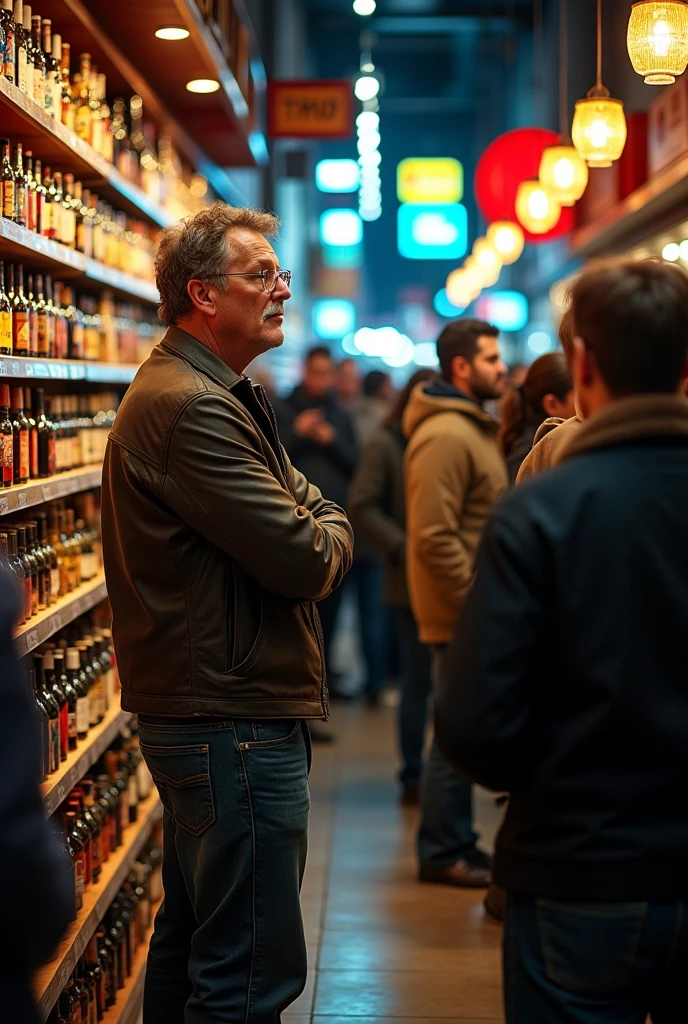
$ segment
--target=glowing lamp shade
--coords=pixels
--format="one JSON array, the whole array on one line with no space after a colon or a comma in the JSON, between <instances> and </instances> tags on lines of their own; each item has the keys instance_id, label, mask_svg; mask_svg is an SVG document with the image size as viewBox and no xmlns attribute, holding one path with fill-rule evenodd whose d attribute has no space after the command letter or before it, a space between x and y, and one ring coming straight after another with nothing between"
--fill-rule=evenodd
<instances>
[{"instance_id":1,"label":"glowing lamp shade","mask_svg":"<svg viewBox=\"0 0 688 1024\"><path fill-rule=\"evenodd\" d=\"M316 336L325 339L341 339L355 330L355 307L348 299L318 299L313 306L313 329Z\"/></svg>"},{"instance_id":2,"label":"glowing lamp shade","mask_svg":"<svg viewBox=\"0 0 688 1024\"><path fill-rule=\"evenodd\" d=\"M627 136L627 128L622 101L610 97L606 89L590 91L587 98L576 102L572 128L573 142L579 154L591 167L598 168L609 167L622 156Z\"/></svg>"},{"instance_id":3,"label":"glowing lamp shade","mask_svg":"<svg viewBox=\"0 0 688 1024\"><path fill-rule=\"evenodd\" d=\"M522 255L525 244L525 237L522 229L518 224L503 220L492 223L487 232L487 237L501 257L502 263L506 266L514 264Z\"/></svg>"},{"instance_id":4,"label":"glowing lamp shade","mask_svg":"<svg viewBox=\"0 0 688 1024\"><path fill-rule=\"evenodd\" d=\"M562 144L545 148L540 165L539 180L550 196L562 206L567 207L573 206L582 196L587 186L589 178L588 166L573 145Z\"/></svg>"},{"instance_id":5,"label":"glowing lamp shade","mask_svg":"<svg viewBox=\"0 0 688 1024\"><path fill-rule=\"evenodd\" d=\"M220 85L219 81L212 79L197 79L186 82L186 90L195 94L210 94L220 90Z\"/></svg>"},{"instance_id":6,"label":"glowing lamp shade","mask_svg":"<svg viewBox=\"0 0 688 1024\"><path fill-rule=\"evenodd\" d=\"M315 169L315 182L318 189L323 192L332 193L348 193L357 191L360 181L360 169L358 163L352 159L324 159L317 163Z\"/></svg>"},{"instance_id":7,"label":"glowing lamp shade","mask_svg":"<svg viewBox=\"0 0 688 1024\"><path fill-rule=\"evenodd\" d=\"M547 234L557 223L561 214L561 206L538 181L533 179L521 183L518 189L516 200L516 214L521 225L532 234Z\"/></svg>"},{"instance_id":8,"label":"glowing lamp shade","mask_svg":"<svg viewBox=\"0 0 688 1024\"><path fill-rule=\"evenodd\" d=\"M635 71L643 76L646 84L661 85L674 83L676 76L683 74L688 64L688 5L680 0L644 0L633 5L627 31L628 52Z\"/></svg>"},{"instance_id":9,"label":"glowing lamp shade","mask_svg":"<svg viewBox=\"0 0 688 1024\"><path fill-rule=\"evenodd\" d=\"M341 247L356 246L362 241L363 231L361 218L357 212L347 209L334 209L323 212L320 219L320 240L323 245Z\"/></svg>"},{"instance_id":10,"label":"glowing lamp shade","mask_svg":"<svg viewBox=\"0 0 688 1024\"><path fill-rule=\"evenodd\" d=\"M160 39L168 41L180 41L188 38L190 34L189 30L181 26L163 26L155 31L155 36Z\"/></svg>"}]
</instances>

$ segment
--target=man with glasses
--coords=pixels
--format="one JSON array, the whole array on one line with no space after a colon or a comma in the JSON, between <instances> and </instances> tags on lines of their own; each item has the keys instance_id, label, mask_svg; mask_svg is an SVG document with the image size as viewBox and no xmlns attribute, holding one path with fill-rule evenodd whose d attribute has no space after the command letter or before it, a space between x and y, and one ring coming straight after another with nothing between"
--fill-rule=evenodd
<instances>
[{"instance_id":1,"label":"man with glasses","mask_svg":"<svg viewBox=\"0 0 688 1024\"><path fill-rule=\"evenodd\" d=\"M309 738L305 720L327 718L328 704L317 603L339 586L352 561L352 533L344 513L293 467L279 441L273 412L262 389L243 376L246 366L259 354L282 345L284 305L289 298L290 272L281 269L268 239L279 225L273 215L216 204L163 233L156 260L161 318L170 329L138 374L121 406L106 452L103 482L103 544L124 708L139 714L141 750L157 784L164 807L164 902L158 915L146 972L144 1024L202 1024L223 1020L273 1024L304 989L307 953L298 898L307 844Z\"/></svg>"}]
</instances>

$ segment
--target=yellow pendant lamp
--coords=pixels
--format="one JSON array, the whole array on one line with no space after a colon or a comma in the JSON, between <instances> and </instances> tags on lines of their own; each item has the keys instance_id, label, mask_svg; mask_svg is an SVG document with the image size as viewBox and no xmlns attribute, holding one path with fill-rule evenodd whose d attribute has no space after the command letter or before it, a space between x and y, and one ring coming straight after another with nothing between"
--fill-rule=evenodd
<instances>
[{"instance_id":1,"label":"yellow pendant lamp","mask_svg":"<svg viewBox=\"0 0 688 1024\"><path fill-rule=\"evenodd\" d=\"M490 225L487 231L487 237L499 254L505 266L512 265L519 259L523 252L525 244L525 238L522 228L516 223L504 220L505 221L497 221Z\"/></svg>"},{"instance_id":2,"label":"yellow pendant lamp","mask_svg":"<svg viewBox=\"0 0 688 1024\"><path fill-rule=\"evenodd\" d=\"M521 225L532 234L545 234L554 228L558 222L561 215L561 207L558 201L551 196L538 179L530 179L521 183L518 188L516 200L516 214Z\"/></svg>"},{"instance_id":3,"label":"yellow pendant lamp","mask_svg":"<svg viewBox=\"0 0 688 1024\"><path fill-rule=\"evenodd\" d=\"M568 137L568 65L567 42L567 0L560 0L560 84L559 88L561 137L558 144L546 148L543 153L539 170L540 182L552 198L559 202L560 206L571 207L581 198L587 186L589 177L588 166Z\"/></svg>"},{"instance_id":4,"label":"yellow pendant lamp","mask_svg":"<svg viewBox=\"0 0 688 1024\"><path fill-rule=\"evenodd\" d=\"M581 157L587 162L589 167L599 168L608 167L622 156L627 136L627 129L622 101L610 97L610 93L602 83L602 17L601 4L602 0L597 1L597 83L588 93L586 99L579 100L576 104L572 128L573 143Z\"/></svg>"},{"instance_id":5,"label":"yellow pendant lamp","mask_svg":"<svg viewBox=\"0 0 688 1024\"><path fill-rule=\"evenodd\" d=\"M683 74L688 64L688 5L682 0L643 0L633 4L627 31L628 52L635 71L644 76L645 84L662 85L674 83L676 76Z\"/></svg>"}]
</instances>

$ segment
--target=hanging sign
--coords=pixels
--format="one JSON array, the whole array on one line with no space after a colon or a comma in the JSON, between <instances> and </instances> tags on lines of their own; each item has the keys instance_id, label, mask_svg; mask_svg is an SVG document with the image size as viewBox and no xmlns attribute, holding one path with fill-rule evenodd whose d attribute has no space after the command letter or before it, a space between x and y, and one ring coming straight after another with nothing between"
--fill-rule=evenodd
<instances>
[{"instance_id":1,"label":"hanging sign","mask_svg":"<svg viewBox=\"0 0 688 1024\"><path fill-rule=\"evenodd\" d=\"M457 159L448 158L406 158L397 165L397 195L400 202L433 203L449 203L460 202L463 197L463 167Z\"/></svg>"},{"instance_id":2,"label":"hanging sign","mask_svg":"<svg viewBox=\"0 0 688 1024\"><path fill-rule=\"evenodd\" d=\"M268 88L268 135L273 138L347 139L353 134L353 110L352 85L349 80L315 80L311 81L270 81Z\"/></svg>"}]
</instances>

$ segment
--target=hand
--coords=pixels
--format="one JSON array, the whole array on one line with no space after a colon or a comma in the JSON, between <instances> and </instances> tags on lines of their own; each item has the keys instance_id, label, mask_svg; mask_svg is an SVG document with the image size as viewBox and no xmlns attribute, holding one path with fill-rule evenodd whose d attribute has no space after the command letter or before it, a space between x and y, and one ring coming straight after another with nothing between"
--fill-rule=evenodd
<instances>
[{"instance_id":1,"label":"hand","mask_svg":"<svg viewBox=\"0 0 688 1024\"><path fill-rule=\"evenodd\" d=\"M318 444L322 446L328 446L332 444L336 436L336 430L328 423L324 421L318 424L317 423L311 438Z\"/></svg>"},{"instance_id":2,"label":"hand","mask_svg":"<svg viewBox=\"0 0 688 1024\"><path fill-rule=\"evenodd\" d=\"M300 437L307 437L315 440L315 432L317 427L323 424L323 413L322 409L314 408L312 409L307 409L297 415L293 422L293 432Z\"/></svg>"}]
</instances>

